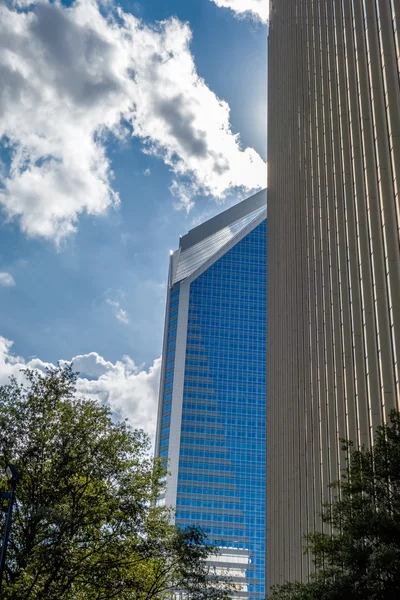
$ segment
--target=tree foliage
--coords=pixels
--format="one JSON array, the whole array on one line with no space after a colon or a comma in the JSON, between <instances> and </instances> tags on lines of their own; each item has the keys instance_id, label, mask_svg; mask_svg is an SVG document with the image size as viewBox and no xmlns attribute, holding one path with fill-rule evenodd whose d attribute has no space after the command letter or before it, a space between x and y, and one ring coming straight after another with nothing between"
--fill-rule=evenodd
<instances>
[{"instance_id":1,"label":"tree foliage","mask_svg":"<svg viewBox=\"0 0 400 600\"><path fill-rule=\"evenodd\" d=\"M335 498L330 505L326 505L322 516L323 522L331 528L332 534L317 532L307 536L307 552L311 552L317 572L308 583L289 583L275 589L270 598L276 600L398 600L400 596L400 414L394 411L391 415L389 424L377 429L374 446L371 450L364 448L356 451L348 441L344 444L349 456L349 461L342 480L332 485L336 492Z\"/></svg>"},{"instance_id":2,"label":"tree foliage","mask_svg":"<svg viewBox=\"0 0 400 600\"><path fill-rule=\"evenodd\" d=\"M0 386L0 472L10 462L16 465L21 475L18 490L1 599L9 600L167 600L180 590L193 600L211 599L225 600L229 599L229 583L213 574L207 558L217 550L207 542L204 532L196 527L180 530L171 525L170 511L157 505L165 476L163 464L149 457L149 440L142 431L133 431L126 422L114 423L109 409L92 400L78 398L76 392L76 375L70 365L50 369L45 373L25 370L26 385L20 384L13 378L8 385ZM7 490L7 479L0 474L0 489Z\"/></svg>"}]
</instances>

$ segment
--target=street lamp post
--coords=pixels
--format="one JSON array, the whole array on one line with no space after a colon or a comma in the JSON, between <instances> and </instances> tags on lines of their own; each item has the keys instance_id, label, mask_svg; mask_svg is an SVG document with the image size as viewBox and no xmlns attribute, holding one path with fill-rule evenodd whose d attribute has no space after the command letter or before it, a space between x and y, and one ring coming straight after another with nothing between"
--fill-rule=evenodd
<instances>
[{"instance_id":1,"label":"street lamp post","mask_svg":"<svg viewBox=\"0 0 400 600\"><path fill-rule=\"evenodd\" d=\"M8 499L8 504L6 520L3 541L0 558L0 590L1 592L7 549L11 526L13 506L15 498L15 494L16 486L19 480L19 474L15 466L11 464L9 464L6 469L6 474L10 484L11 488L9 492L0 492L0 499Z\"/></svg>"}]
</instances>

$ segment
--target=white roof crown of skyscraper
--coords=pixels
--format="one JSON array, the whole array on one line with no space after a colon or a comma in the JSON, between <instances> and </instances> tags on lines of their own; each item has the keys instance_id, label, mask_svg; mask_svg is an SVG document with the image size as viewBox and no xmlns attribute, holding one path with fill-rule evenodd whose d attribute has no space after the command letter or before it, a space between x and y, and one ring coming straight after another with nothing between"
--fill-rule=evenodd
<instances>
[{"instance_id":1,"label":"white roof crown of skyscraper","mask_svg":"<svg viewBox=\"0 0 400 600\"><path fill-rule=\"evenodd\" d=\"M180 239L180 247L173 255L174 266L172 279L170 283L173 284L184 279L193 273L234 238L252 223L262 217L267 218L267 195L265 189L253 196L237 204L190 231Z\"/></svg>"}]
</instances>

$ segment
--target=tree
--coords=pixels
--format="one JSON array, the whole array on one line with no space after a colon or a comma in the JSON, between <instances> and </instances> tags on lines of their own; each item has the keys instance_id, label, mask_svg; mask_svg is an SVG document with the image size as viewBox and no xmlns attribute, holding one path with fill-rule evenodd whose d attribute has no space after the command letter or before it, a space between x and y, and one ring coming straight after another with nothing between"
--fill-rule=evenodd
<instances>
[{"instance_id":1,"label":"tree","mask_svg":"<svg viewBox=\"0 0 400 600\"><path fill-rule=\"evenodd\" d=\"M308 544L306 550L312 554L316 570L309 583L289 583L275 589L271 596L271 600L396 600L400 598L400 414L393 410L388 424L377 429L374 446L371 450L364 448L356 452L350 442L344 442L344 449L348 451L349 461L342 480L332 485L336 490L336 498L323 509L323 522L331 527L332 534L315 532L306 537Z\"/></svg>"},{"instance_id":2,"label":"tree","mask_svg":"<svg viewBox=\"0 0 400 600\"><path fill-rule=\"evenodd\" d=\"M171 511L156 505L162 489L165 470L161 462L150 458L148 437L141 431L133 431L126 422L117 423L112 420L110 410L95 401L76 397L76 375L70 366L59 367L43 372L24 370L26 384L19 384L13 378L8 385L0 386L0 472L10 462L15 463L22 477L19 482L2 595L2 600L167 600L180 590L194 600L208 599L225 600L229 598L229 583L214 574L206 559L217 550L207 541L204 531L194 527L182 531L171 525ZM0 474L0 489L7 489L7 479Z\"/></svg>"}]
</instances>

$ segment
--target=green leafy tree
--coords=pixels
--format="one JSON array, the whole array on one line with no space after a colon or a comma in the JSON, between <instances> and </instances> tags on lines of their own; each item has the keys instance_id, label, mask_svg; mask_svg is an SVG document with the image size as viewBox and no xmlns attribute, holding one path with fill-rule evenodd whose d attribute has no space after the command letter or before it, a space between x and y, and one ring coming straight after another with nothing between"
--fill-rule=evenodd
<instances>
[{"instance_id":1,"label":"green leafy tree","mask_svg":"<svg viewBox=\"0 0 400 600\"><path fill-rule=\"evenodd\" d=\"M276 600L400 600L400 414L394 411L391 415L389 424L377 429L374 446L371 450L364 448L356 452L348 441L344 444L349 456L349 462L342 480L332 485L337 492L331 505L326 505L323 514L323 521L332 528L332 534L317 532L307 536L307 552L311 552L317 572L308 583L289 583L275 589L270 598Z\"/></svg>"},{"instance_id":2,"label":"green leafy tree","mask_svg":"<svg viewBox=\"0 0 400 600\"><path fill-rule=\"evenodd\" d=\"M207 542L204 532L196 527L181 530L171 525L170 511L157 505L166 471L160 461L149 458L149 438L141 431L133 431L126 422L117 423L112 420L110 410L95 401L76 397L76 375L70 366L51 368L45 373L29 370L24 371L27 384L19 384L13 378L8 385L0 386L0 472L10 461L16 465L21 475L18 489L1 600L163 600L176 597L176 592L183 592L193 600L211 599L225 600L229 598L230 584L213 573L207 558L217 550ZM0 489L7 490L7 479L0 474Z\"/></svg>"}]
</instances>

